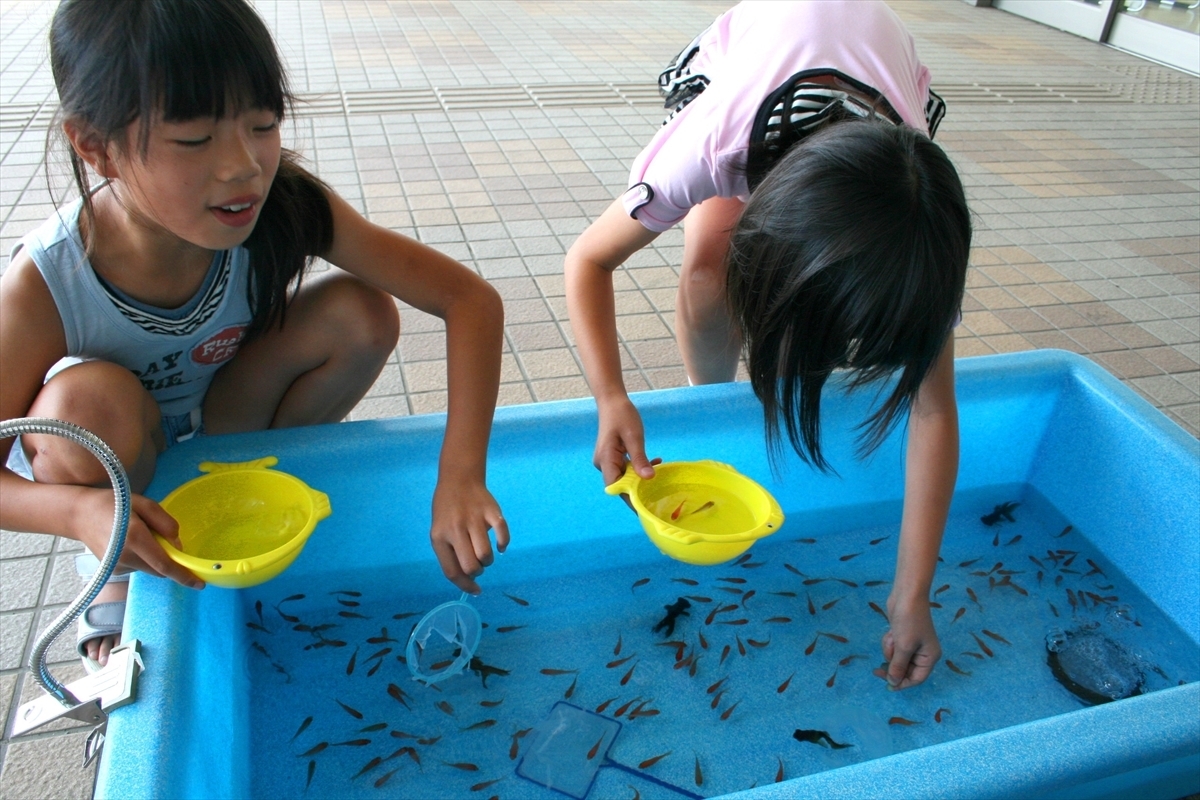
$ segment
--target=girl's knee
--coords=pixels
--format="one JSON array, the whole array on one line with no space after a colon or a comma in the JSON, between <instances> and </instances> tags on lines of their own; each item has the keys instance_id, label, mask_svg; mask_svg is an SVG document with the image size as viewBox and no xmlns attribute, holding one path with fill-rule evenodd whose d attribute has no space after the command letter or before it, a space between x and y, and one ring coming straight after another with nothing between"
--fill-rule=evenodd
<instances>
[{"instance_id":1,"label":"girl's knee","mask_svg":"<svg viewBox=\"0 0 1200 800\"><path fill-rule=\"evenodd\" d=\"M43 388L30 408L29 415L57 419L74 423L96 435L111 448L128 471L138 469L149 453L151 458L157 449L153 438L161 420L157 405L135 375L127 369L111 362L89 361L70 367L55 375ZM102 465L88 450L62 437L47 435L22 436L36 481L47 483L95 485L107 483L108 477Z\"/></svg>"},{"instance_id":2,"label":"girl's knee","mask_svg":"<svg viewBox=\"0 0 1200 800\"><path fill-rule=\"evenodd\" d=\"M394 299L390 294L351 276L347 276L329 282L323 299L325 307L323 315L331 327L330 334L337 333L338 342L348 349L359 351L389 353L394 349L398 341L400 330L400 318Z\"/></svg>"}]
</instances>

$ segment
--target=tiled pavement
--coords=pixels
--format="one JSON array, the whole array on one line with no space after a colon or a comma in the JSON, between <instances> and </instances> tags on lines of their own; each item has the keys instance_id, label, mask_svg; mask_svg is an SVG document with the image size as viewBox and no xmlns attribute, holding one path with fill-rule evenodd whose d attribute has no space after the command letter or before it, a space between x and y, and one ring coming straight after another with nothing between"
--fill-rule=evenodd
<instances>
[{"instance_id":1,"label":"tiled pavement","mask_svg":"<svg viewBox=\"0 0 1200 800\"><path fill-rule=\"evenodd\" d=\"M658 126L663 110L654 104L653 80L660 66L729 4L672 0L578 3L471 0L376 2L360 0L260 0L256 4L275 32L302 103L289 135L321 176L374 221L430 243L480 271L505 297L507 318L501 405L584 396L587 391L566 318L561 271L563 255L577 234L623 189L629 162ZM949 0L894 0L950 109L937 138L955 161L967 186L976 228L968 295L956 345L959 356L1052 347L1083 353L1116 375L1195 436L1200 428L1200 80L1010 15ZM36 694L36 686L19 668L35 636L77 591L66 541L6 532L0 535L0 714L6 722L0 744L0 797L86 796L92 775L77 768L83 737L78 729L45 733L14 743L7 738L13 704ZM47 106L54 101L43 48L50 3L0 0L0 249L4 266L10 246L53 208L43 163ZM676 386L686 381L673 336L673 310L682 239L679 229L666 233L617 273L617 304L626 380L630 390ZM404 308L402 338L393 361L351 417L356 419L444 411L446 382L441 322ZM62 642L55 650L56 673L72 679L80 669ZM61 160L52 160L51 186L68 189Z\"/></svg>"}]
</instances>

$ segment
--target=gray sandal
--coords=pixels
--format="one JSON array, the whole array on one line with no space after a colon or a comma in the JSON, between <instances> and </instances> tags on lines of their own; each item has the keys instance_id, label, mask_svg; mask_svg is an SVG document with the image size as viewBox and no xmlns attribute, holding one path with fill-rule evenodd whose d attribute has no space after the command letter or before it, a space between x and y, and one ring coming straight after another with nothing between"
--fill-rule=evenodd
<instances>
[{"instance_id":1,"label":"gray sandal","mask_svg":"<svg viewBox=\"0 0 1200 800\"><path fill-rule=\"evenodd\" d=\"M127 601L122 600L91 604L81 615L78 620L78 629L76 646L84 667L88 673L99 672L103 668L96 659L90 658L87 654L86 644L91 641L113 635L121 636ZM88 580L94 574L99 565L98 559L89 552L76 556L75 562L77 574ZM113 574L105 585L128 582L131 573L127 572L123 574Z\"/></svg>"}]
</instances>

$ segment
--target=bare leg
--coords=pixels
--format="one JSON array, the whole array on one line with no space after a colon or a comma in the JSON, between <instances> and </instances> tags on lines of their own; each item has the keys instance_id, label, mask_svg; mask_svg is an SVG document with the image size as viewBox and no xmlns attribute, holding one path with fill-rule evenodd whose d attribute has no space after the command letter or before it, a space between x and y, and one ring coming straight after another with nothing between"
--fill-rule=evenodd
<instances>
[{"instance_id":1,"label":"bare leg","mask_svg":"<svg viewBox=\"0 0 1200 800\"><path fill-rule=\"evenodd\" d=\"M726 298L726 259L730 233L745 204L735 198L712 198L691 209L686 219L684 231L684 252L676 303L676 336L688 375L694 384L728 382L735 379L742 343L741 335L731 317Z\"/></svg>"},{"instance_id":2,"label":"bare leg","mask_svg":"<svg viewBox=\"0 0 1200 800\"><path fill-rule=\"evenodd\" d=\"M157 404L129 370L108 362L92 361L69 367L50 380L36 398L29 411L30 416L48 417L72 422L95 434L112 448L126 469L133 493L141 493L152 479L157 455L165 446L160 426L160 414ZM41 435L25 435L21 440L38 482L95 486L109 486L107 473L94 455L81 446L61 437ZM91 639L84 644L89 658L105 663L109 652L120 642L120 635ZM105 585L93 603L100 603L126 600L128 582L113 582Z\"/></svg>"},{"instance_id":3,"label":"bare leg","mask_svg":"<svg viewBox=\"0 0 1200 800\"><path fill-rule=\"evenodd\" d=\"M232 361L217 373L206 397L204 412L206 430L213 434L341 421L371 387L393 352L399 335L399 317L393 297L337 269L306 282L287 310L283 329L277 326L242 347Z\"/></svg>"}]
</instances>

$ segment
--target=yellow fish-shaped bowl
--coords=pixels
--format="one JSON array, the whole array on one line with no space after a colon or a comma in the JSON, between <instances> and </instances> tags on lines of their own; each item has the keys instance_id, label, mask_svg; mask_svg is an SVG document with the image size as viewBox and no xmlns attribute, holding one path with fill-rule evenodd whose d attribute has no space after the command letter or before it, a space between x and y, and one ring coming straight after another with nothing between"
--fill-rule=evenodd
<instances>
[{"instance_id":1,"label":"yellow fish-shaped bowl","mask_svg":"<svg viewBox=\"0 0 1200 800\"><path fill-rule=\"evenodd\" d=\"M663 463L655 467L656 475L651 479L641 479L630 465L623 476L604 490L610 495L627 494L649 539L667 556L686 563L701 565L719 564L736 557L751 547L755 541L776 532L783 524L784 516L779 505L767 490L729 465L711 460Z\"/></svg>"},{"instance_id":2,"label":"yellow fish-shaped bowl","mask_svg":"<svg viewBox=\"0 0 1200 800\"><path fill-rule=\"evenodd\" d=\"M330 498L290 474L269 469L279 461L274 456L243 463L202 462L198 469L206 474L177 487L160 504L178 521L182 551L155 535L168 556L209 584L229 588L244 588L265 582L281 573L299 554L319 521L331 514Z\"/></svg>"}]
</instances>

